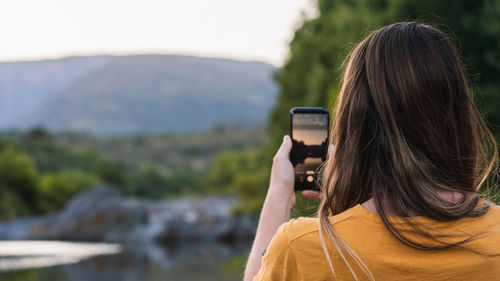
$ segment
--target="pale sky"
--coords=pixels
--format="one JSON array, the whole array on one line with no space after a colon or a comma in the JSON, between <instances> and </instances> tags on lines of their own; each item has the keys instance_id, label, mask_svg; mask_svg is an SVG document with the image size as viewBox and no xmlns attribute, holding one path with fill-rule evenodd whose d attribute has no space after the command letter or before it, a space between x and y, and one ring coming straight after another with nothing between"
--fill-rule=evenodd
<instances>
[{"instance_id":1,"label":"pale sky","mask_svg":"<svg viewBox=\"0 0 500 281\"><path fill-rule=\"evenodd\" d=\"M302 12L313 18L316 13L315 0L124 0L1 0L0 5L0 61L8 61L56 58L71 55L158 53L166 53L265 61L280 67L283 63L288 51L288 43L291 39L294 31L302 21Z\"/></svg>"}]
</instances>

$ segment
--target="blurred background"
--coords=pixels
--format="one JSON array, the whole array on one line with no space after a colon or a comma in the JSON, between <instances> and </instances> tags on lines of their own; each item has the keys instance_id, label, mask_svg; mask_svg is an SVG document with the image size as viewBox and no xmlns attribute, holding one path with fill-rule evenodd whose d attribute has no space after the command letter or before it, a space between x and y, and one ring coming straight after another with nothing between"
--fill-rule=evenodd
<instances>
[{"instance_id":1,"label":"blurred background","mask_svg":"<svg viewBox=\"0 0 500 281\"><path fill-rule=\"evenodd\" d=\"M372 30L397 21L414 20L433 24L448 34L458 48L473 89L473 98L498 140L500 129L500 0L317 0L192 1L146 0L141 1L19 0L0 4L0 169L0 280L240 280L267 187L272 157L289 127L289 109L294 106L323 106L331 109L340 88L341 64L352 47ZM299 196L294 215L311 215L316 204Z\"/></svg>"}]
</instances>

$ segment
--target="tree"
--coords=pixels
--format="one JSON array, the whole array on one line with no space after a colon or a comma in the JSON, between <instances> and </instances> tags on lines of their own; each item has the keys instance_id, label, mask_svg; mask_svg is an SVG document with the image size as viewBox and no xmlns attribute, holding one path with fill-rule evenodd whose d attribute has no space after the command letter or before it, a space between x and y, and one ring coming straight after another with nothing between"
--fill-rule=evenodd
<instances>
[{"instance_id":1,"label":"tree","mask_svg":"<svg viewBox=\"0 0 500 281\"><path fill-rule=\"evenodd\" d=\"M269 146L273 150L277 148L283 135L288 132L288 112L291 107L299 105L332 107L340 86L342 71L341 67L345 57L354 45L371 31L381 26L400 21L415 20L432 24L444 30L458 46L476 94L476 100L496 134L500 134L500 85L497 81L500 71L500 0L486 0L482 1L470 0L463 1L397 0L320 0L318 6L320 14L318 18L307 21L296 32L290 46L290 55L283 68L276 73L275 78L280 87L280 92L277 105L274 109L268 122L272 140Z\"/></svg>"},{"instance_id":2,"label":"tree","mask_svg":"<svg viewBox=\"0 0 500 281\"><path fill-rule=\"evenodd\" d=\"M295 31L294 37L290 44L289 54L284 66L275 73L274 78L280 89L277 103L270 116L268 123L269 140L262 150L261 170L270 170L271 160L280 145L283 135L289 133L289 110L295 106L321 106L332 109L339 90L343 71L342 66L346 56L355 44L375 29L394 22L414 20L432 24L443 30L454 41L458 48L473 87L474 98L494 133L500 136L500 83L496 82L500 74L500 0L433 1L429 0L318 0L319 17L304 21L301 27ZM315 209L306 206L306 202L299 196L297 209ZM261 189L251 194L265 194L267 183L253 188Z\"/></svg>"},{"instance_id":3,"label":"tree","mask_svg":"<svg viewBox=\"0 0 500 281\"><path fill-rule=\"evenodd\" d=\"M136 174L127 188L128 194L142 198L157 199L165 197L165 195L169 193L169 190L173 189L174 187L170 185L167 175L163 174L161 171L154 167L150 166L144 167Z\"/></svg>"},{"instance_id":4,"label":"tree","mask_svg":"<svg viewBox=\"0 0 500 281\"><path fill-rule=\"evenodd\" d=\"M48 212L60 209L75 195L92 186L93 186L99 182L98 177L76 170L64 170L57 173L48 173L41 176L38 184L39 194L38 202L41 212Z\"/></svg>"},{"instance_id":5,"label":"tree","mask_svg":"<svg viewBox=\"0 0 500 281\"><path fill-rule=\"evenodd\" d=\"M11 147L9 147L0 152L0 219L9 219L18 216L26 216L37 212L39 208L37 201L38 192L37 187L37 181L38 173L34 164L30 157L26 154Z\"/></svg>"},{"instance_id":6,"label":"tree","mask_svg":"<svg viewBox=\"0 0 500 281\"><path fill-rule=\"evenodd\" d=\"M262 165L263 161L261 151L253 150L247 150L242 152L234 151L225 151L219 154L214 160L206 177L206 182L209 192L216 193L226 193L233 194L241 200L241 204L236 211L241 212L258 212L262 206L262 199L265 195L266 190L261 187L267 185L267 181L270 174L268 169L262 169L267 167Z\"/></svg>"}]
</instances>

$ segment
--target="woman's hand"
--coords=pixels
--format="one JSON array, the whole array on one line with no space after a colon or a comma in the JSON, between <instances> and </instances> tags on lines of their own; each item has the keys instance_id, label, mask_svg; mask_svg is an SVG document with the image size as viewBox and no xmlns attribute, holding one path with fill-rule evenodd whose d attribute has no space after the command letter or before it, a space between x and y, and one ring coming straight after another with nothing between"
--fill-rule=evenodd
<instances>
[{"instance_id":1,"label":"woman's hand","mask_svg":"<svg viewBox=\"0 0 500 281\"><path fill-rule=\"evenodd\" d=\"M269 200L277 200L287 203L290 207L290 209L295 205L296 199L294 188L295 175L294 174L294 168L290 160L290 153L292 146L292 142L289 136L285 135L282 143L279 149L273 159L273 163L272 167L270 185L268 193ZM304 197L311 199L321 201L321 193L313 190L305 190L301 192ZM330 145L328 152L330 156L333 152L333 145Z\"/></svg>"}]
</instances>

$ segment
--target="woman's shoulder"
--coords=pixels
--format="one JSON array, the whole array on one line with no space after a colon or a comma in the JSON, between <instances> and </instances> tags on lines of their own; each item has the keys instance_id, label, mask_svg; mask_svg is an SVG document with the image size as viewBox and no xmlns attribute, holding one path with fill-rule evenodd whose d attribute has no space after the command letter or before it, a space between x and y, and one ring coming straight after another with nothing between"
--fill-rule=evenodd
<instances>
[{"instance_id":1,"label":"woman's shoulder","mask_svg":"<svg viewBox=\"0 0 500 281\"><path fill-rule=\"evenodd\" d=\"M318 218L310 217L299 217L290 220L282 225L282 230L286 235L289 241L291 242L305 235L319 231L318 230Z\"/></svg>"},{"instance_id":2,"label":"woman's shoulder","mask_svg":"<svg viewBox=\"0 0 500 281\"><path fill-rule=\"evenodd\" d=\"M316 217L299 217L290 220L282 225L282 232L286 233L289 241L292 242L308 235L318 233L319 229L319 224L318 226L319 219ZM357 215L355 210L356 206L352 208L347 210L338 215L332 216L330 218L331 223L337 226L347 221L356 219Z\"/></svg>"}]
</instances>

